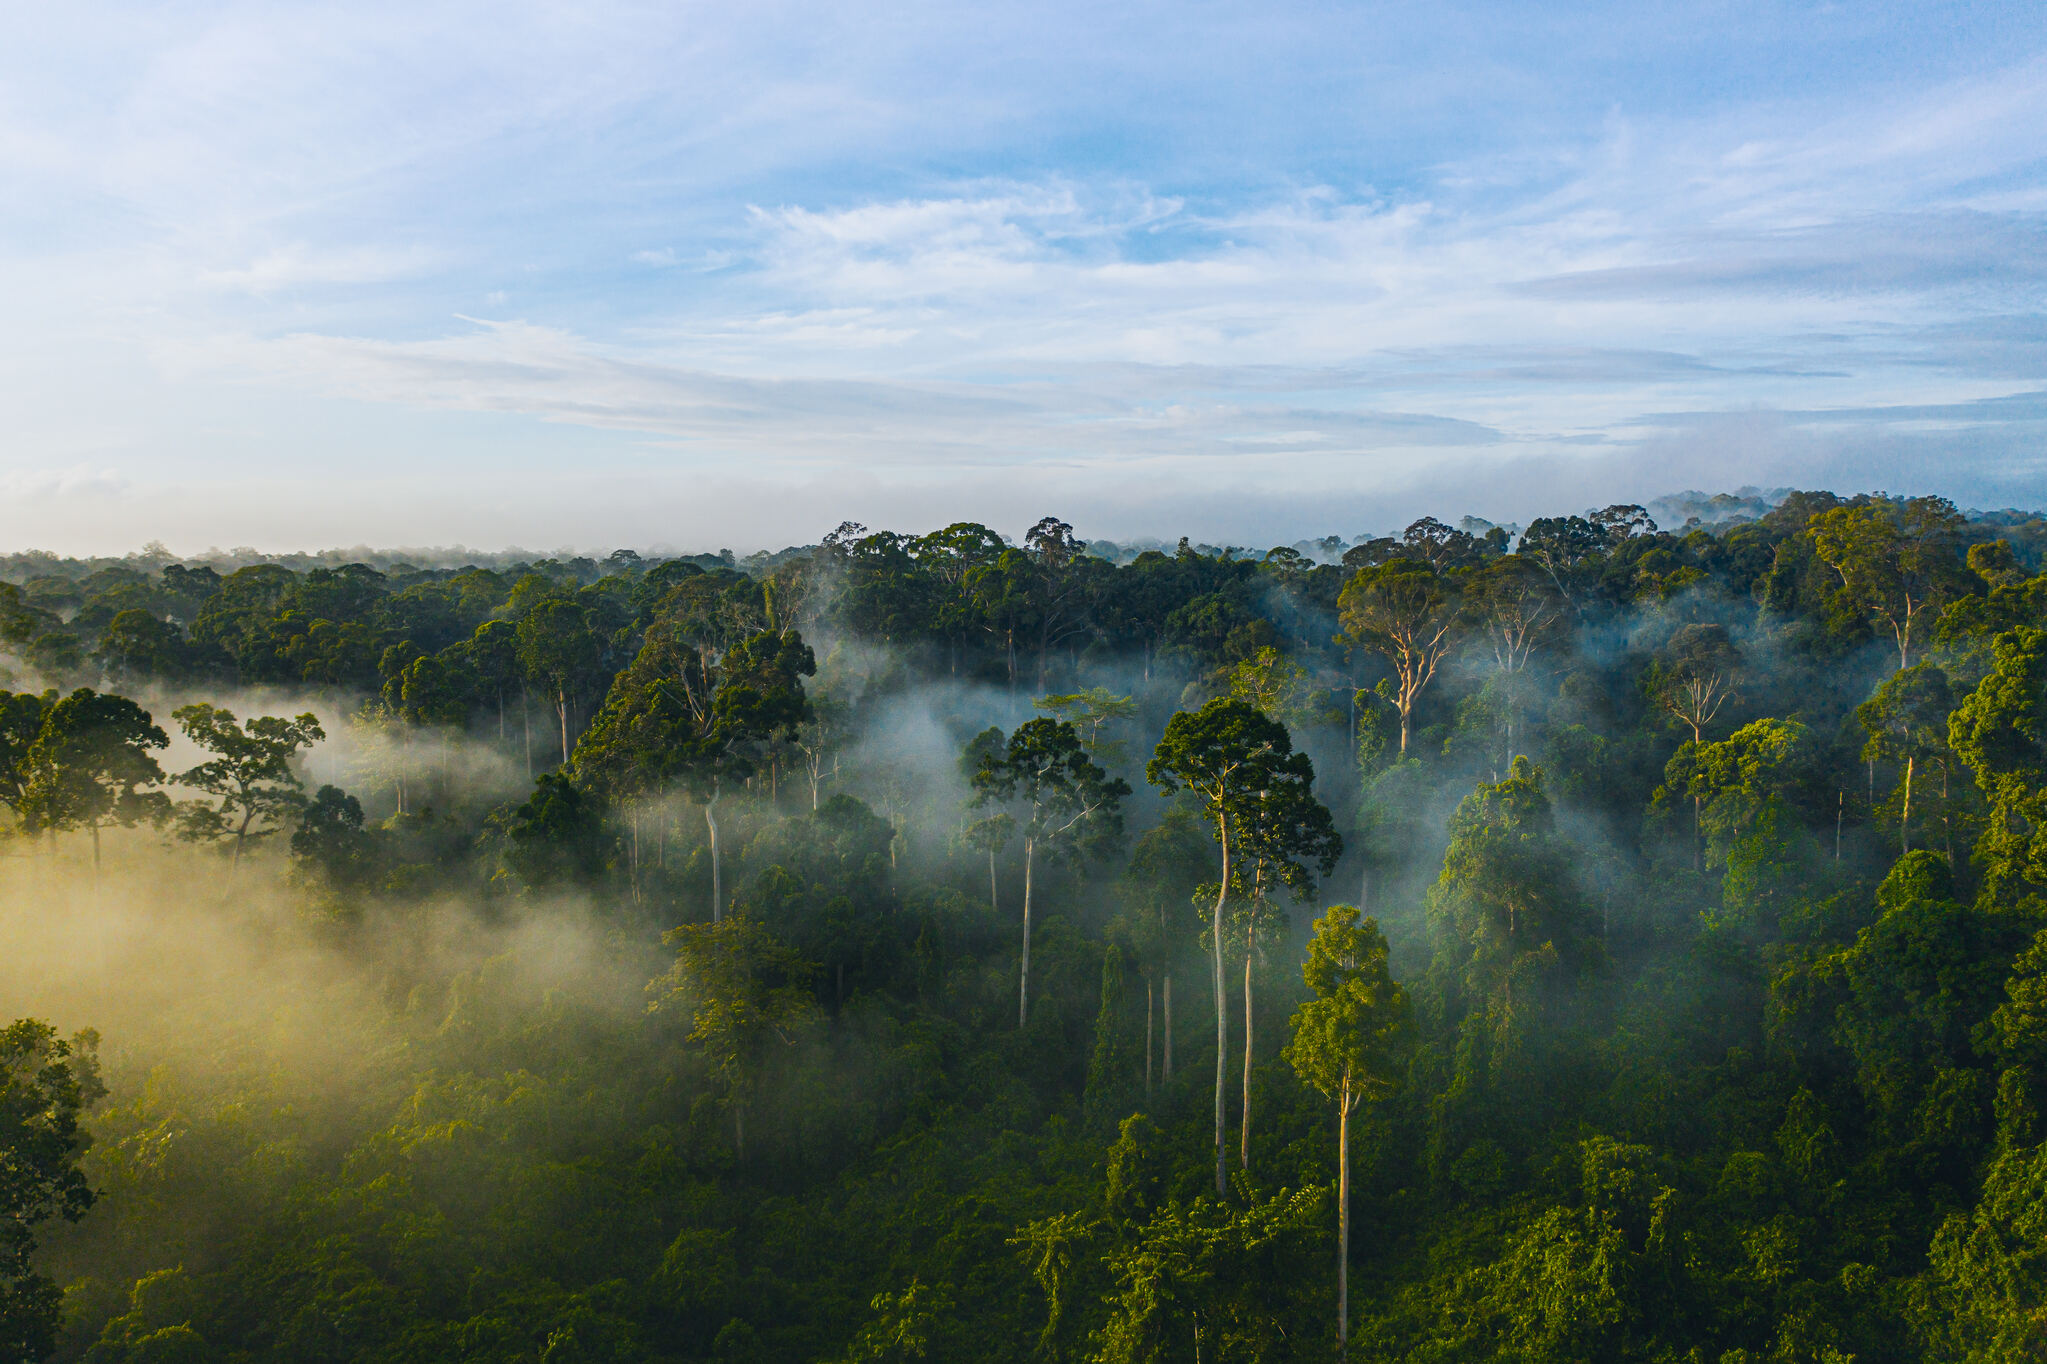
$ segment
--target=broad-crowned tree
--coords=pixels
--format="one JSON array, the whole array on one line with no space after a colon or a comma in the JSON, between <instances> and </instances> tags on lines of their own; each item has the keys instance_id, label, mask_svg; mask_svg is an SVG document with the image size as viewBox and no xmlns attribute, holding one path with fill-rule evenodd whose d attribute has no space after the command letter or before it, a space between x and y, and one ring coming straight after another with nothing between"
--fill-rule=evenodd
<instances>
[{"instance_id":1,"label":"broad-crowned tree","mask_svg":"<svg viewBox=\"0 0 2047 1364\"><path fill-rule=\"evenodd\" d=\"M1567 606L1550 577L1529 557L1516 554L1492 559L1470 577L1464 594L1467 613L1499 673L1515 674L1526 668L1534 652L1552 641L1560 632Z\"/></svg>"},{"instance_id":2,"label":"broad-crowned tree","mask_svg":"<svg viewBox=\"0 0 2047 1364\"><path fill-rule=\"evenodd\" d=\"M0 802L20 816L32 773L29 755L41 731L46 710L59 699L55 690L41 693L0 691Z\"/></svg>"},{"instance_id":3,"label":"broad-crowned tree","mask_svg":"<svg viewBox=\"0 0 2047 1364\"><path fill-rule=\"evenodd\" d=\"M1349 1120L1362 1103L1380 1101L1393 1091L1404 1073L1413 1039L1410 1001L1388 969L1388 947L1375 919L1363 918L1355 907L1340 905L1329 908L1314 927L1302 973L1311 995L1294 1013L1286 1056L1298 1076L1333 1102L1338 1113L1338 1262L1337 1333L1340 1357L1347 1357L1350 1220Z\"/></svg>"},{"instance_id":4,"label":"broad-crowned tree","mask_svg":"<svg viewBox=\"0 0 2047 1364\"><path fill-rule=\"evenodd\" d=\"M198 840L232 838L232 867L238 869L248 838L273 833L280 822L303 806L302 782L292 768L293 758L326 737L316 717L309 712L290 719L268 715L239 722L229 710L200 702L174 710L173 718L191 741L213 757L175 777L178 784L203 792L218 801L217 806L199 802L196 814L183 820L185 836Z\"/></svg>"},{"instance_id":5,"label":"broad-crowned tree","mask_svg":"<svg viewBox=\"0 0 2047 1364\"><path fill-rule=\"evenodd\" d=\"M1400 755L1406 756L1415 705L1442 662L1459 641L1462 617L1458 587L1454 579L1423 561L1404 557L1360 570L1340 592L1339 607L1343 641L1384 657L1394 672L1394 704L1400 719Z\"/></svg>"},{"instance_id":6,"label":"broad-crowned tree","mask_svg":"<svg viewBox=\"0 0 2047 1364\"><path fill-rule=\"evenodd\" d=\"M1041 717L1018 726L998 753L985 753L972 781L978 800L1016 803L1024 853L1023 920L1018 1026L1023 1028L1028 1016L1034 871L1038 857L1073 861L1121 831L1120 801L1131 791L1126 781L1111 777L1090 758L1073 724Z\"/></svg>"},{"instance_id":7,"label":"broad-crowned tree","mask_svg":"<svg viewBox=\"0 0 2047 1364\"><path fill-rule=\"evenodd\" d=\"M632 799L671 780L682 780L704 803L712 865L712 920L723 917L722 863L716 810L726 782L744 779L754 771L763 747L774 734L792 732L810 714L802 679L816 673L814 654L795 631L764 631L719 654L700 648L687 625L662 619L651 625L635 659L618 677L575 753L576 778L616 800Z\"/></svg>"},{"instance_id":8,"label":"broad-crowned tree","mask_svg":"<svg viewBox=\"0 0 2047 1364\"><path fill-rule=\"evenodd\" d=\"M92 655L108 676L118 682L132 682L147 679L176 680L186 675L191 653L181 629L145 610L132 608L115 613L101 634Z\"/></svg>"},{"instance_id":9,"label":"broad-crowned tree","mask_svg":"<svg viewBox=\"0 0 2047 1364\"><path fill-rule=\"evenodd\" d=\"M931 582L927 603L928 628L947 645L949 671L957 674L961 653L968 639L981 628L981 615L974 598L973 572L995 561L1006 548L1000 534L978 523L961 522L915 539L908 550Z\"/></svg>"},{"instance_id":10,"label":"broad-crowned tree","mask_svg":"<svg viewBox=\"0 0 2047 1364\"><path fill-rule=\"evenodd\" d=\"M1651 666L1645 685L1655 703L1692 732L1694 744L1703 743L1703 731L1726 704L1739 700L1735 690L1741 667L1741 657L1723 627L1713 624L1691 624L1677 631Z\"/></svg>"},{"instance_id":11,"label":"broad-crowned tree","mask_svg":"<svg viewBox=\"0 0 2047 1364\"><path fill-rule=\"evenodd\" d=\"M1921 624L1936 617L1942 604L1966 589L1965 568L1955 546L1955 535L1964 521L1951 502L1939 497L1921 497L1898 504L1843 505L1813 516L1809 529L1818 556L1835 570L1847 599L1877 625L1887 630L1897 651L1899 670L1908 667Z\"/></svg>"},{"instance_id":12,"label":"broad-crowned tree","mask_svg":"<svg viewBox=\"0 0 2047 1364\"><path fill-rule=\"evenodd\" d=\"M161 820L171 809L163 792L143 790L163 782L164 774L151 751L167 748L168 738L143 709L127 698L82 688L46 707L40 731L28 754L29 778L21 809L30 828L52 831L90 829L96 879L101 861L100 831L103 826Z\"/></svg>"},{"instance_id":13,"label":"broad-crowned tree","mask_svg":"<svg viewBox=\"0 0 2047 1364\"><path fill-rule=\"evenodd\" d=\"M542 688L555 703L559 722L562 762L566 765L571 758L570 711L573 704L597 680L604 644L591 629L588 612L582 604L570 598L554 597L540 601L518 621L519 656L527 677Z\"/></svg>"},{"instance_id":14,"label":"broad-crowned tree","mask_svg":"<svg viewBox=\"0 0 2047 1364\"><path fill-rule=\"evenodd\" d=\"M1217 1197L1226 1194L1226 1074L1228 1055L1228 1009L1223 964L1224 912L1239 857L1251 853L1304 878L1311 858L1326 876L1342 849L1328 812L1313 795L1313 765L1306 754L1295 752L1287 728L1241 700L1225 697L1213 699L1199 710L1174 714L1146 769L1147 780L1169 793L1185 788L1197 799L1221 851L1219 884L1210 914L1212 984L1216 1006L1215 1149Z\"/></svg>"},{"instance_id":15,"label":"broad-crowned tree","mask_svg":"<svg viewBox=\"0 0 2047 1364\"><path fill-rule=\"evenodd\" d=\"M1042 696L1033 701L1035 708L1057 719L1073 725L1091 759L1110 771L1123 763L1126 745L1111 734L1138 714L1138 705L1132 697L1118 694L1108 688L1097 686L1080 692Z\"/></svg>"}]
</instances>

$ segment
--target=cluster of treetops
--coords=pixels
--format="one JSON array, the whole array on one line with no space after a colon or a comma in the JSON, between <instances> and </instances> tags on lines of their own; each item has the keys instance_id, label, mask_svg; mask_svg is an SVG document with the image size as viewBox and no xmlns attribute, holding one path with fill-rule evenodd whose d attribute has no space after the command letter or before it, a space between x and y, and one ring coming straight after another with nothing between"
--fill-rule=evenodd
<instances>
[{"instance_id":1,"label":"cluster of treetops","mask_svg":"<svg viewBox=\"0 0 2047 1364\"><path fill-rule=\"evenodd\" d=\"M1794 493L1760 516L1665 533L1633 505L1510 528L1420 520L1398 535L1266 552L1097 554L1051 517L1016 544L972 523L914 537L845 525L815 547L742 568L715 558L380 572L367 566L99 569L0 585L0 641L57 689L0 693L0 796L24 858L133 825L217 851L231 879L251 848L288 847L288 882L340 950L396 927L428 894L468 889L491 920L594 910L619 961L647 963L645 1000L526 994L504 973L390 974L381 1070L314 1104L258 1065L179 1096L166 1078L108 1099L92 1038L26 1020L0 1036L0 1357L141 1360L1215 1360L2008 1361L2047 1357L2047 532L2039 517L1963 515L1944 499ZM351 776L309 783L324 733L314 714L250 717L192 698L170 716L206 759L173 777L157 761L169 738L138 699L269 686L325 695L349 718ZM532 784L511 800L476 794L478 749Z\"/></svg>"}]
</instances>

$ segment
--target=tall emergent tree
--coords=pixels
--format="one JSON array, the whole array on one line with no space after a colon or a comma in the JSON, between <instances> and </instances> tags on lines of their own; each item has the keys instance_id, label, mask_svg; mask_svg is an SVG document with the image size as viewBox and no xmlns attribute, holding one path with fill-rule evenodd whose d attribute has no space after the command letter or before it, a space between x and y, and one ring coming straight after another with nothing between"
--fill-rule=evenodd
<instances>
[{"instance_id":1,"label":"tall emergent tree","mask_svg":"<svg viewBox=\"0 0 2047 1364\"><path fill-rule=\"evenodd\" d=\"M1241 700L1220 696L1194 712L1182 711L1172 717L1146 769L1147 781L1169 793L1185 788L1199 801L1221 851L1220 879L1210 918L1212 985L1216 1004L1215 1151L1218 1198L1226 1195L1226 1077L1228 1054L1228 1009L1223 961L1224 911L1235 877L1233 858L1250 849L1300 884L1309 879L1304 859L1312 858L1326 876L1342 849L1328 812L1313 795L1313 765L1306 754L1295 752L1287 728Z\"/></svg>"},{"instance_id":2,"label":"tall emergent tree","mask_svg":"<svg viewBox=\"0 0 2047 1364\"><path fill-rule=\"evenodd\" d=\"M292 719L273 716L254 717L240 724L229 710L198 702L175 710L172 716L189 739L214 757L178 775L177 782L218 799L217 807L200 803L196 815L181 818L188 836L204 839L233 838L232 868L238 869L248 838L274 832L279 821L303 807L302 783L291 765L295 755L326 737L316 717L309 712Z\"/></svg>"},{"instance_id":3,"label":"tall emergent tree","mask_svg":"<svg viewBox=\"0 0 2047 1364\"><path fill-rule=\"evenodd\" d=\"M617 676L603 707L575 751L577 779L598 785L615 798L625 798L680 777L704 800L712 868L712 921L722 919L724 898L716 808L726 781L743 780L755 770L761 748L774 734L790 732L810 714L801 679L817 671L813 653L794 630L764 630L721 654L698 646L687 632L665 618L650 628L635 661Z\"/></svg>"},{"instance_id":4,"label":"tall emergent tree","mask_svg":"<svg viewBox=\"0 0 2047 1364\"><path fill-rule=\"evenodd\" d=\"M1817 556L1837 571L1844 594L1874 622L1890 632L1901 670L1909 666L1918 623L1937 615L1940 605L1962 589L1965 568L1953 542L1965 520L1950 501L1939 497L1920 497L1897 504L1843 505L1815 515L1809 526Z\"/></svg>"},{"instance_id":5,"label":"tall emergent tree","mask_svg":"<svg viewBox=\"0 0 2047 1364\"><path fill-rule=\"evenodd\" d=\"M1406 756L1415 704L1458 639L1461 620L1460 598L1454 579L1421 559L1402 557L1359 570L1339 595L1339 614L1345 642L1383 656L1394 670L1394 703L1400 722L1399 755Z\"/></svg>"},{"instance_id":6,"label":"tall emergent tree","mask_svg":"<svg viewBox=\"0 0 2047 1364\"><path fill-rule=\"evenodd\" d=\"M162 792L141 789L161 783L165 775L150 751L168 747L168 738L147 713L129 699L82 688L46 707L38 736L28 754L29 777L21 811L30 828L51 831L85 828L91 830L95 880L101 865L100 828L110 824L128 826L165 816L170 801Z\"/></svg>"},{"instance_id":7,"label":"tall emergent tree","mask_svg":"<svg viewBox=\"0 0 2047 1364\"><path fill-rule=\"evenodd\" d=\"M999 752L985 753L972 779L977 801L1016 801L1023 811L1020 823L1024 853L1023 931L1019 995L1019 1029L1027 1023L1034 868L1037 855L1071 859L1121 832L1120 801L1131 789L1121 778L1112 778L1090 759L1076 728L1067 722L1038 717L1017 727Z\"/></svg>"},{"instance_id":8,"label":"tall emergent tree","mask_svg":"<svg viewBox=\"0 0 2047 1364\"><path fill-rule=\"evenodd\" d=\"M1375 919L1363 918L1354 906L1332 906L1314 927L1302 973L1313 997L1301 1005L1292 1019L1293 1038L1285 1053L1299 1077L1335 1102L1338 1118L1339 1171L1337 1196L1339 1220L1337 1326L1340 1356L1347 1356L1348 1324L1349 1179L1348 1126L1350 1116L1363 1102L1382 1100L1398 1084L1412 1040L1410 1000L1388 970L1388 947Z\"/></svg>"}]
</instances>

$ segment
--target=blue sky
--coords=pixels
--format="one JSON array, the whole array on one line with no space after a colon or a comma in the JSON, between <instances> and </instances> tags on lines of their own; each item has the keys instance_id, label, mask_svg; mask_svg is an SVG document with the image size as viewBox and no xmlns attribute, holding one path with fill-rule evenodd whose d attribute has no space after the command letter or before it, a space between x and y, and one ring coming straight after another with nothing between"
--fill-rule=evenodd
<instances>
[{"instance_id":1,"label":"blue sky","mask_svg":"<svg viewBox=\"0 0 2047 1364\"><path fill-rule=\"evenodd\" d=\"M0 544L75 550L348 544L753 547L811 540L845 517L912 530L971 516L1013 533L1048 511L1095 535L1183 534L1250 544L1389 528L1422 511L1509 519L1682 489L1791 484L1945 492L1973 505L2047 504L2047 10L2039 5L1049 5L183 4L43 6L11 17L0 86Z\"/></svg>"}]
</instances>

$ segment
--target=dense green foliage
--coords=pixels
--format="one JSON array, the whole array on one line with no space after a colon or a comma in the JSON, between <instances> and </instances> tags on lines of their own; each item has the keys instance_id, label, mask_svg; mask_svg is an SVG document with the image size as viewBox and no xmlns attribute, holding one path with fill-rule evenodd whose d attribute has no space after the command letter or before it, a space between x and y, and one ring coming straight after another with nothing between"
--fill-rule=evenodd
<instances>
[{"instance_id":1,"label":"dense green foliage","mask_svg":"<svg viewBox=\"0 0 2047 1364\"><path fill-rule=\"evenodd\" d=\"M1017 545L973 524L913 537L843 525L820 545L775 556L464 565L12 561L0 588L2 929L55 909L46 878L97 843L167 905L191 885L225 932L299 944L334 984L288 1006L320 1018L316 1065L268 994L106 1033L103 1063L30 1021L0 1038L0 1357L97 1361L1322 1360L1337 1352L1339 1226L1347 1220L1350 1359L1830 1364L2047 1358L2047 585L2039 520L1965 517L1940 500L1793 494L1765 516L1662 532L1634 506L1508 528L1420 521L1400 535L1241 552L1086 545L1049 517ZM164 714L200 758L166 777Z\"/></svg>"}]
</instances>

